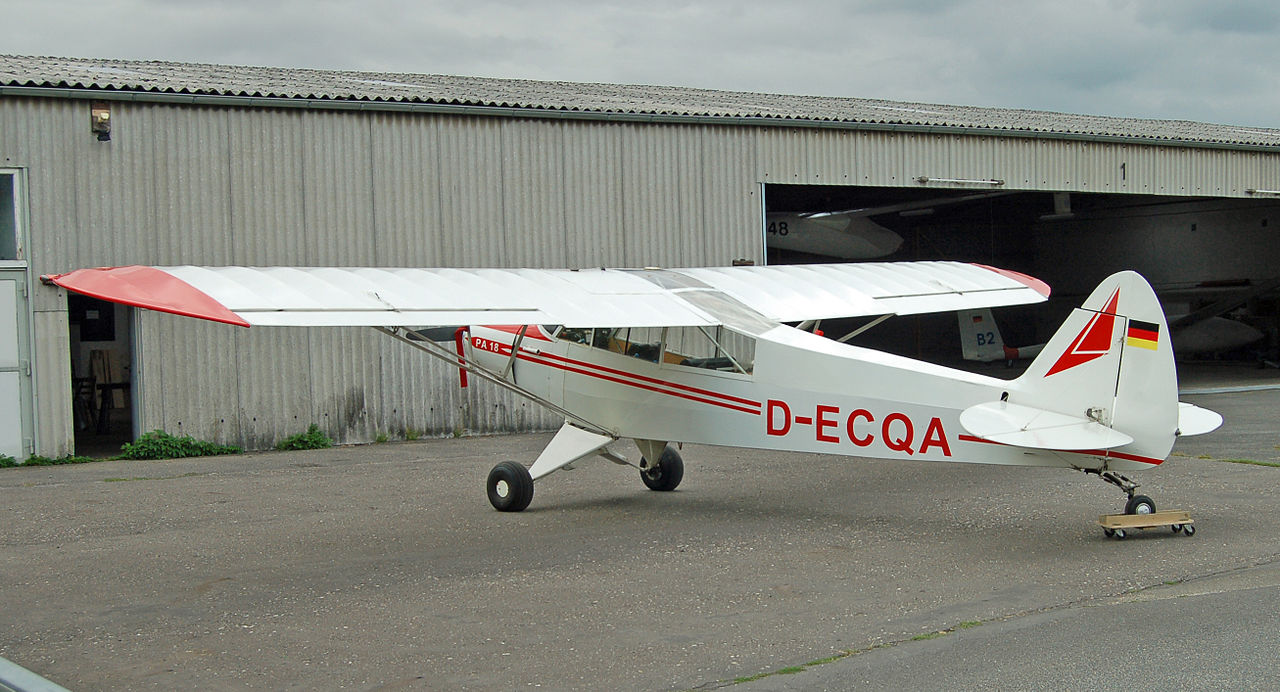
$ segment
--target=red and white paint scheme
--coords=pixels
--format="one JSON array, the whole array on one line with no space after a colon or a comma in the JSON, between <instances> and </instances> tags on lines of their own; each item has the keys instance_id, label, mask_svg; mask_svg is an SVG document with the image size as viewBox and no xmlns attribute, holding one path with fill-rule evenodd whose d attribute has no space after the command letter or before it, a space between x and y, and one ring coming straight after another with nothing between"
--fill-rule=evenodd
<instances>
[{"instance_id":1,"label":"red and white paint scheme","mask_svg":"<svg viewBox=\"0 0 1280 692\"><path fill-rule=\"evenodd\" d=\"M529 469L509 461L495 467L488 480L488 498L498 510L518 511L529 505L535 480L593 455L639 467L646 486L672 491L683 477L683 463L672 441L882 458L1071 468L1097 474L1129 493L1129 512L1154 511L1154 504L1120 473L1157 466L1167 457L1177 436L1210 432L1222 422L1220 415L1177 401L1176 373L1163 312L1146 280L1130 271L1108 277L1066 321L1021 378L1007 381L862 348L782 323L862 316L875 317L973 309L1043 301L1049 288L1032 277L980 265L948 262L915 262L686 269L615 270L133 267L79 270L45 279L66 289L121 303L235 324L273 326L371 326L563 414L567 422ZM456 342L443 345L424 339L421 327L459 325ZM642 458L630 461L611 445L621 438L635 439Z\"/></svg>"}]
</instances>

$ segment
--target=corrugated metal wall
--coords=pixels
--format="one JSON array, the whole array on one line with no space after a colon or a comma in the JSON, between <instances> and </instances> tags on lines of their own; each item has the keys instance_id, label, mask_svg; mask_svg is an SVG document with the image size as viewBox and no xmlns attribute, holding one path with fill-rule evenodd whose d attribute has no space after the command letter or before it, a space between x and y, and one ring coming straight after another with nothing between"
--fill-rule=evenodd
<instances>
[{"instance_id":1,"label":"corrugated metal wall","mask_svg":"<svg viewBox=\"0 0 1280 692\"><path fill-rule=\"evenodd\" d=\"M4 98L0 100L0 161L29 171L30 271L47 274L82 266L134 263L518 266L716 265L762 257L760 183L801 183L913 187L916 176L1003 179L1009 189L1244 197L1246 188L1280 188L1280 154L1021 138L812 128L746 127L368 112L112 103L112 142L99 142L90 134L88 100ZM480 432L549 428L558 420L535 406L484 384L459 392L455 371L371 330L238 329L143 312L135 335L143 366L138 378L140 429L160 429L261 448L316 421L340 441L372 440L377 434L448 434L461 427ZM40 287L34 298L40 453L68 452L71 434L65 298L52 288Z\"/></svg>"}]
</instances>

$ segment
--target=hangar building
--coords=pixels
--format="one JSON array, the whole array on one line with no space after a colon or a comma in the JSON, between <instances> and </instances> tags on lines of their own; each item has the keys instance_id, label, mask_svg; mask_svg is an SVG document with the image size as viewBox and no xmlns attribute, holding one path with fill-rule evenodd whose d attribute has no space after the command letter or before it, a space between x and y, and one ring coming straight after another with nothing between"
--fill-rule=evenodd
<instances>
[{"instance_id":1,"label":"hangar building","mask_svg":"<svg viewBox=\"0 0 1280 692\"><path fill-rule=\"evenodd\" d=\"M1272 218L1280 217L1280 130L1012 110L657 87L89 59L0 56L0 454L55 456L86 448L101 434L125 438L152 429L261 449L316 422L338 440L553 428L559 420L492 386L458 389L456 372L368 329L240 329L72 298L38 278L84 266L196 264L434 266L688 266L797 260L770 247L770 215L868 209L904 240L888 259L939 258L980 261L1040 275L1061 294L1081 293L1112 269L1135 267L1160 284L1261 286L1279 267Z\"/></svg>"}]
</instances>

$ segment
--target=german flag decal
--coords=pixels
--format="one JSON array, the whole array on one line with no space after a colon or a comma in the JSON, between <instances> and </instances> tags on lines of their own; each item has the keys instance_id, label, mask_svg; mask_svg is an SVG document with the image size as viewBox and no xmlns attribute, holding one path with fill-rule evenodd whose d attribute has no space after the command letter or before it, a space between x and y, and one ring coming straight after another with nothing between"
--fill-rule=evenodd
<instances>
[{"instance_id":1,"label":"german flag decal","mask_svg":"<svg viewBox=\"0 0 1280 692\"><path fill-rule=\"evenodd\" d=\"M1158 345L1159 331L1159 324L1145 322L1131 319L1128 324L1126 339L1126 345L1138 347L1156 351Z\"/></svg>"}]
</instances>

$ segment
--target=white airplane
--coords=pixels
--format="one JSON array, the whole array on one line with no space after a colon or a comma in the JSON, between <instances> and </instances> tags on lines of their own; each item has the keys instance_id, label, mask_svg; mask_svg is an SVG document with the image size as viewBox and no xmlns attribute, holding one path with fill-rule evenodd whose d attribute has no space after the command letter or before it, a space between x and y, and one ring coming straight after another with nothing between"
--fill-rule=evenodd
<instances>
[{"instance_id":1,"label":"white airplane","mask_svg":"<svg viewBox=\"0 0 1280 692\"><path fill-rule=\"evenodd\" d=\"M1219 316L1212 316L1189 322L1181 327L1171 326L1169 330L1174 353L1181 356L1230 351L1258 341L1265 335L1256 328L1239 321ZM1012 348L1006 344L990 309L958 311L957 316L961 337L963 359L983 362L1024 360L1033 358L1041 352L1046 344L1035 344ZM1170 325L1177 325L1185 315L1168 315L1167 320Z\"/></svg>"},{"instance_id":2,"label":"white airplane","mask_svg":"<svg viewBox=\"0 0 1280 692\"><path fill-rule=\"evenodd\" d=\"M850 260L866 260L884 257L897 251L905 241L900 234L873 221L869 217L893 214L908 215L929 215L939 208L1015 194L1011 191L994 191L947 196L835 211L805 212L783 212L771 211L766 214L766 246L770 248Z\"/></svg>"},{"instance_id":3,"label":"white airplane","mask_svg":"<svg viewBox=\"0 0 1280 692\"><path fill-rule=\"evenodd\" d=\"M1127 492L1127 513L1151 513L1156 506L1122 473L1156 467L1167 457L1177 436L1206 433L1221 425L1221 415L1177 401L1176 373L1163 313L1148 283L1133 271L1107 278L1068 319L1022 376L1010 382L850 345L780 324L785 321L949 311L1044 301L1049 289L1028 275L951 261L683 269L612 270L145 267L82 269L43 280L100 299L244 326L371 326L564 415L565 423L529 469L515 462L500 462L487 477L487 496L496 510L522 511L532 500L534 482L592 455L637 467L647 487L667 492L679 486L685 467L673 441L881 458L1069 468L1097 475ZM417 326L460 324L517 326L473 326L459 333L456 352L419 336ZM612 445L621 438L634 439L642 456L629 459Z\"/></svg>"},{"instance_id":4,"label":"white airplane","mask_svg":"<svg viewBox=\"0 0 1280 692\"><path fill-rule=\"evenodd\" d=\"M903 239L899 234L872 221L860 212L843 211L798 214L771 212L766 215L766 243L769 248L855 260L875 259L891 254L901 247Z\"/></svg>"}]
</instances>

